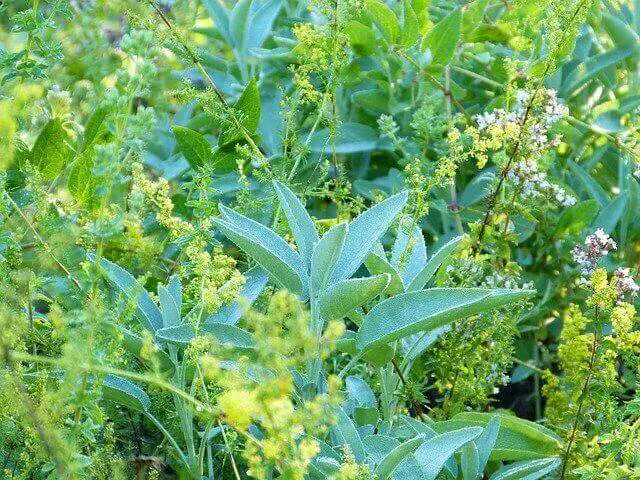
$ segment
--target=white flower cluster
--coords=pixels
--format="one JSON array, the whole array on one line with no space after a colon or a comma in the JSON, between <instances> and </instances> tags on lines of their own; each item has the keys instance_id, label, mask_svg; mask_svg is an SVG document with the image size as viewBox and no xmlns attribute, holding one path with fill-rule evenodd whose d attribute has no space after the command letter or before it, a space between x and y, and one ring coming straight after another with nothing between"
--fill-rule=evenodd
<instances>
[{"instance_id":1,"label":"white flower cluster","mask_svg":"<svg viewBox=\"0 0 640 480\"><path fill-rule=\"evenodd\" d=\"M508 177L513 183L521 188L521 195L525 198L529 198L537 196L543 196L561 206L573 206L577 201L575 197L567 193L565 189L556 184L549 182L545 172L539 172L537 162L532 159L527 159L520 162L512 169L508 172Z\"/></svg>"},{"instance_id":2,"label":"white flower cluster","mask_svg":"<svg viewBox=\"0 0 640 480\"><path fill-rule=\"evenodd\" d=\"M617 244L601 227L592 234L587 236L583 245L576 245L572 251L573 259L581 266L582 279L583 284L588 282L587 277L593 274L598 261L612 250L617 249Z\"/></svg>"},{"instance_id":3,"label":"white flower cluster","mask_svg":"<svg viewBox=\"0 0 640 480\"><path fill-rule=\"evenodd\" d=\"M617 268L614 273L614 276L617 280L616 286L618 291L618 303L624 301L625 294L629 293L632 301L634 302L640 292L640 286L636 282L630 272L630 268Z\"/></svg>"},{"instance_id":4,"label":"white flower cluster","mask_svg":"<svg viewBox=\"0 0 640 480\"><path fill-rule=\"evenodd\" d=\"M547 145L548 141L548 130L555 123L564 117L568 115L569 111L566 105L559 103L557 96L556 91L552 89L540 89L537 94L538 98L541 98L539 112L539 116L533 124L530 131L532 138L534 142ZM479 130L484 130L493 125L504 126L508 123L514 123L521 126L525 123L530 107L531 93L522 89L517 91L515 96L516 100L513 110L509 111L501 108L492 111L477 115L473 118L477 125ZM556 138L553 142L557 142Z\"/></svg>"}]
</instances>

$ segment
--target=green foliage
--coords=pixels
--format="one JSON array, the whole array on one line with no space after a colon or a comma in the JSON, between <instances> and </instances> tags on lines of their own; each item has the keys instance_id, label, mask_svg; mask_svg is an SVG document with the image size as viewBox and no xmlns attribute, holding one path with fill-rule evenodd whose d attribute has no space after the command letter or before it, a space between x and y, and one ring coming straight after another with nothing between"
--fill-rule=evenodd
<instances>
[{"instance_id":1,"label":"green foliage","mask_svg":"<svg viewBox=\"0 0 640 480\"><path fill-rule=\"evenodd\" d=\"M640 477L640 332L637 313L640 228L640 15L637 2L560 1L324 0L192 0L106 1L18 0L0 5L0 359L0 477L10 479L156 479L406 480L629 479Z\"/></svg>"}]
</instances>

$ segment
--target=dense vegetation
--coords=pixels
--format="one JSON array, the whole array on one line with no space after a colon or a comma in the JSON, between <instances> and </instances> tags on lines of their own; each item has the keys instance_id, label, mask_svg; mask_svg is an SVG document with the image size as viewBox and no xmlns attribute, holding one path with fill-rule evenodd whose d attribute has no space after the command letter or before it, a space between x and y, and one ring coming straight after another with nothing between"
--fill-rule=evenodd
<instances>
[{"instance_id":1,"label":"dense vegetation","mask_svg":"<svg viewBox=\"0 0 640 480\"><path fill-rule=\"evenodd\" d=\"M636 310L640 264L640 1L631 0L11 0L0 2L0 477L8 479L132 479L433 480L640 479L640 328Z\"/></svg>"}]
</instances>

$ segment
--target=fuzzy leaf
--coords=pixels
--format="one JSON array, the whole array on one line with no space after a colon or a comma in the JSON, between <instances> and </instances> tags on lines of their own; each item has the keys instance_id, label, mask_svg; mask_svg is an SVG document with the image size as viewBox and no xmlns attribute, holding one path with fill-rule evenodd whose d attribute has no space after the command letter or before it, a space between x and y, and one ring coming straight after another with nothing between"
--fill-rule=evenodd
<instances>
[{"instance_id":1,"label":"fuzzy leaf","mask_svg":"<svg viewBox=\"0 0 640 480\"><path fill-rule=\"evenodd\" d=\"M379 0L365 0L365 9L372 21L380 31L385 39L390 44L395 43L400 34L400 28L396 14L383 2Z\"/></svg>"},{"instance_id":2,"label":"fuzzy leaf","mask_svg":"<svg viewBox=\"0 0 640 480\"><path fill-rule=\"evenodd\" d=\"M433 64L441 66L447 65L453 57L457 43L460 37L462 14L460 8L456 8L433 27L424 38L422 45L423 50L427 48L431 51Z\"/></svg>"},{"instance_id":3,"label":"fuzzy leaf","mask_svg":"<svg viewBox=\"0 0 640 480\"><path fill-rule=\"evenodd\" d=\"M274 186L290 227L293 233L299 251L306 264L310 265L314 247L319 240L318 234L314 224L307 212L304 206L291 190L280 182L274 180Z\"/></svg>"},{"instance_id":4,"label":"fuzzy leaf","mask_svg":"<svg viewBox=\"0 0 640 480\"><path fill-rule=\"evenodd\" d=\"M357 336L357 345L360 350L391 342L413 333L433 330L456 320L474 315L526 298L536 292L529 290L521 290L470 288L435 288L427 290L410 292L394 296L373 307L365 317Z\"/></svg>"},{"instance_id":5,"label":"fuzzy leaf","mask_svg":"<svg viewBox=\"0 0 640 480\"><path fill-rule=\"evenodd\" d=\"M426 480L434 480L440 472L448 459L462 446L478 437L483 430L479 427L470 427L444 433L430 439L419 447L414 453L414 455L420 466Z\"/></svg>"},{"instance_id":6,"label":"fuzzy leaf","mask_svg":"<svg viewBox=\"0 0 640 480\"><path fill-rule=\"evenodd\" d=\"M336 422L332 427L332 431L337 441L337 445L344 445L348 446L356 461L361 464L365 459L365 448L361 438L353 422L342 408L337 408L335 412L337 417Z\"/></svg>"},{"instance_id":7,"label":"fuzzy leaf","mask_svg":"<svg viewBox=\"0 0 640 480\"><path fill-rule=\"evenodd\" d=\"M389 284L390 278L388 274L375 275L377 276L343 280L332 285L328 289L319 299L319 307L321 316L327 321L343 318L357 308L366 304L382 293Z\"/></svg>"},{"instance_id":8,"label":"fuzzy leaf","mask_svg":"<svg viewBox=\"0 0 640 480\"><path fill-rule=\"evenodd\" d=\"M308 297L308 278L303 260L285 241L268 228L263 225L235 212L221 204L220 209L223 218L217 218L213 220L214 224L232 241L269 272L273 279L281 285L304 298Z\"/></svg>"},{"instance_id":9,"label":"fuzzy leaf","mask_svg":"<svg viewBox=\"0 0 640 480\"><path fill-rule=\"evenodd\" d=\"M460 236L454 238L448 242L433 254L424 267L415 277L411 282L407 288L407 291L414 291L423 289L435 273L442 263L455 249L464 237Z\"/></svg>"},{"instance_id":10,"label":"fuzzy leaf","mask_svg":"<svg viewBox=\"0 0 640 480\"><path fill-rule=\"evenodd\" d=\"M404 22L401 34L400 35L400 43L403 48L409 48L415 44L418 39L420 31L419 30L419 22L410 0L404 0Z\"/></svg>"},{"instance_id":11,"label":"fuzzy leaf","mask_svg":"<svg viewBox=\"0 0 640 480\"><path fill-rule=\"evenodd\" d=\"M159 285L157 290L160 301L160 305L162 310L163 322L164 327L181 324L181 313L177 305L173 296L167 288Z\"/></svg>"},{"instance_id":12,"label":"fuzzy leaf","mask_svg":"<svg viewBox=\"0 0 640 480\"><path fill-rule=\"evenodd\" d=\"M348 229L348 223L342 223L334 226L325 233L316 246L312 255L311 266L311 280L312 290L315 292L321 292L325 287L332 270L333 269L341 254Z\"/></svg>"},{"instance_id":13,"label":"fuzzy leaf","mask_svg":"<svg viewBox=\"0 0 640 480\"><path fill-rule=\"evenodd\" d=\"M398 465L416 450L421 445L425 442L425 437L422 435L418 435L401 444L396 447L387 454L377 466L374 472L374 478L381 480L389 478Z\"/></svg>"},{"instance_id":14,"label":"fuzzy leaf","mask_svg":"<svg viewBox=\"0 0 640 480\"><path fill-rule=\"evenodd\" d=\"M102 270L112 284L117 287L126 298L131 298L132 294L139 291L137 298L137 305L136 314L143 327L153 333L163 326L163 320L162 313L149 294L144 288L139 287L135 278L128 272L117 265L103 258L102 257L101 262ZM90 261L95 261L95 254L86 254Z\"/></svg>"},{"instance_id":15,"label":"fuzzy leaf","mask_svg":"<svg viewBox=\"0 0 640 480\"><path fill-rule=\"evenodd\" d=\"M157 337L162 340L182 346L188 345L191 341L200 336L207 335L213 335L222 344L244 349L250 349L254 348L254 344L252 336L250 333L233 325L218 323L213 323L203 324L198 330L197 335L194 325L185 323L181 325L164 328L157 331Z\"/></svg>"},{"instance_id":16,"label":"fuzzy leaf","mask_svg":"<svg viewBox=\"0 0 640 480\"><path fill-rule=\"evenodd\" d=\"M490 480L537 480L554 471L560 466L561 462L560 458L546 458L534 460L518 462L502 467L497 471L491 475Z\"/></svg>"},{"instance_id":17,"label":"fuzzy leaf","mask_svg":"<svg viewBox=\"0 0 640 480\"><path fill-rule=\"evenodd\" d=\"M350 223L340 258L330 276L330 284L350 277L360 266L370 251L386 231L407 202L409 194L405 191L388 198L361 214Z\"/></svg>"},{"instance_id":18,"label":"fuzzy leaf","mask_svg":"<svg viewBox=\"0 0 640 480\"><path fill-rule=\"evenodd\" d=\"M105 377L102 388L104 398L115 403L126 406L132 409L142 412L146 412L150 409L151 403L149 396L138 386L126 379L113 375L109 375Z\"/></svg>"}]
</instances>

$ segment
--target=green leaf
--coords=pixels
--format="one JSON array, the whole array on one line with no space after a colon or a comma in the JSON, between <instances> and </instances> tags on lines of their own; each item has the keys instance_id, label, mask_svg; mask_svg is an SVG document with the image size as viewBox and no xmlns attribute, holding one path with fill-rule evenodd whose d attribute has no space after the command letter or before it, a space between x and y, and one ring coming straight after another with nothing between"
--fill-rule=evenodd
<instances>
[{"instance_id":1,"label":"green leaf","mask_svg":"<svg viewBox=\"0 0 640 480\"><path fill-rule=\"evenodd\" d=\"M580 181L591 197L597 200L601 207L609 203L609 198L604 190L589 174L584 168L572 161L567 162L572 171Z\"/></svg>"},{"instance_id":2,"label":"green leaf","mask_svg":"<svg viewBox=\"0 0 640 480\"><path fill-rule=\"evenodd\" d=\"M421 228L417 225L414 225L412 231L408 232L413 224L413 220L406 218L401 221L397 231L397 235L392 250L391 264L398 270L402 279L403 286L408 286L426 265L427 255L425 243ZM408 220L409 226L403 223Z\"/></svg>"},{"instance_id":3,"label":"green leaf","mask_svg":"<svg viewBox=\"0 0 640 480\"><path fill-rule=\"evenodd\" d=\"M348 36L351 45L357 53L366 56L373 54L375 51L375 33L373 29L355 20L351 20L345 25L344 30Z\"/></svg>"},{"instance_id":4,"label":"green leaf","mask_svg":"<svg viewBox=\"0 0 640 480\"><path fill-rule=\"evenodd\" d=\"M336 417L336 423L332 426L332 430L337 440L338 445L344 445L348 446L356 461L361 464L365 459L365 450L364 445L356 428L354 423L344 411L343 409L338 407L335 411Z\"/></svg>"},{"instance_id":5,"label":"green leaf","mask_svg":"<svg viewBox=\"0 0 640 480\"><path fill-rule=\"evenodd\" d=\"M186 127L174 125L172 127L177 143L179 149L192 168L197 169L210 162L213 157L211 145L202 134Z\"/></svg>"},{"instance_id":6,"label":"green leaf","mask_svg":"<svg viewBox=\"0 0 640 480\"><path fill-rule=\"evenodd\" d=\"M263 225L235 212L221 204L220 211L224 218L217 218L212 221L225 235L266 270L277 283L304 298L308 297L308 278L305 265L299 254L292 249L285 241L271 230Z\"/></svg>"},{"instance_id":7,"label":"green leaf","mask_svg":"<svg viewBox=\"0 0 640 480\"><path fill-rule=\"evenodd\" d=\"M433 276L442 263L455 249L459 245L463 238L461 235L452 239L435 252L428 261L422 270L416 275L407 288L407 291L415 291L423 289L425 286Z\"/></svg>"},{"instance_id":8,"label":"green leaf","mask_svg":"<svg viewBox=\"0 0 640 480\"><path fill-rule=\"evenodd\" d=\"M414 45L418 38L420 33L419 28L419 22L410 0L404 0L404 22L400 38L400 45L405 48L409 48Z\"/></svg>"},{"instance_id":9,"label":"green leaf","mask_svg":"<svg viewBox=\"0 0 640 480\"><path fill-rule=\"evenodd\" d=\"M380 31L388 44L394 44L400 35L400 28L396 14L383 2L379 0L365 0L365 9L372 21Z\"/></svg>"},{"instance_id":10,"label":"green leaf","mask_svg":"<svg viewBox=\"0 0 640 480\"><path fill-rule=\"evenodd\" d=\"M637 70L640 59L640 37L633 29L620 19L608 13L604 13L602 16L602 24L605 29L613 41L615 45L621 48L632 48L634 51L633 55L627 61L627 67L633 71Z\"/></svg>"},{"instance_id":11,"label":"green leaf","mask_svg":"<svg viewBox=\"0 0 640 480\"><path fill-rule=\"evenodd\" d=\"M239 99L233 107L240 123L251 136L256 132L260 118L260 94L257 83L257 81L254 77L245 88ZM233 124L229 124L221 133L218 142L218 147L223 147L231 143L236 142L245 138L242 132Z\"/></svg>"},{"instance_id":12,"label":"green leaf","mask_svg":"<svg viewBox=\"0 0 640 480\"><path fill-rule=\"evenodd\" d=\"M182 346L186 346L193 340L198 337L206 335L213 335L221 344L243 349L253 349L255 346L251 333L236 326L228 324L218 323L206 323L200 326L197 332L194 325L185 323L185 324L159 329L156 333L159 339Z\"/></svg>"},{"instance_id":13,"label":"green leaf","mask_svg":"<svg viewBox=\"0 0 640 480\"><path fill-rule=\"evenodd\" d=\"M68 143L69 139L60 119L54 118L47 123L37 138L31 153L31 160L33 164L43 175L48 180L53 180L64 168L73 155L73 151Z\"/></svg>"},{"instance_id":14,"label":"green leaf","mask_svg":"<svg viewBox=\"0 0 640 480\"><path fill-rule=\"evenodd\" d=\"M562 213L558 221L558 223L551 237L557 238L568 235L575 235L581 232L592 223L596 216L600 207L597 200L591 199L566 208Z\"/></svg>"},{"instance_id":15,"label":"green leaf","mask_svg":"<svg viewBox=\"0 0 640 480\"><path fill-rule=\"evenodd\" d=\"M366 257L364 262L370 274L377 275L385 273L390 275L390 283L386 290L387 295L393 295L404 292L405 286L404 288L403 280L396 268L388 261L385 253L381 244L377 243L367 257Z\"/></svg>"},{"instance_id":16,"label":"green leaf","mask_svg":"<svg viewBox=\"0 0 640 480\"><path fill-rule=\"evenodd\" d=\"M345 154L369 151L376 149L378 142L379 136L376 130L367 125L355 123L345 122L339 126L335 137L331 137L331 131L327 128L319 131L314 134L309 141L309 147L312 152L321 153L330 153Z\"/></svg>"},{"instance_id":17,"label":"green leaf","mask_svg":"<svg viewBox=\"0 0 640 480\"><path fill-rule=\"evenodd\" d=\"M595 55L588 59L569 74L565 80L562 91L563 97L569 97L578 92L580 88L599 74L608 68L621 62L630 56L635 51L631 48L621 48Z\"/></svg>"},{"instance_id":18,"label":"green leaf","mask_svg":"<svg viewBox=\"0 0 640 480\"><path fill-rule=\"evenodd\" d=\"M177 325L181 322L181 313L172 294L166 287L159 285L157 290L163 317L163 326L165 327Z\"/></svg>"},{"instance_id":19,"label":"green leaf","mask_svg":"<svg viewBox=\"0 0 640 480\"><path fill-rule=\"evenodd\" d=\"M421 421L405 415L401 415L401 418L408 428L417 434L420 434L424 436L427 441L439 435L431 426ZM456 459L453 456L444 463L444 470L446 473L445 477L454 479L458 477L458 469ZM433 422L428 416L425 421L433 423Z\"/></svg>"},{"instance_id":20,"label":"green leaf","mask_svg":"<svg viewBox=\"0 0 640 480\"><path fill-rule=\"evenodd\" d=\"M593 224L597 228L602 228L606 233L610 234L615 228L618 222L624 213L628 200L630 196L628 192L623 192L604 206Z\"/></svg>"},{"instance_id":21,"label":"green leaf","mask_svg":"<svg viewBox=\"0 0 640 480\"><path fill-rule=\"evenodd\" d=\"M491 475L490 480L536 480L554 471L560 466L561 462L560 458L547 458L535 460L518 462L513 464L501 467L498 471Z\"/></svg>"},{"instance_id":22,"label":"green leaf","mask_svg":"<svg viewBox=\"0 0 640 480\"><path fill-rule=\"evenodd\" d=\"M456 8L433 27L424 38L422 45L423 50L427 48L431 51L433 64L442 66L446 65L450 62L454 55L456 46L460 37L462 14L460 8Z\"/></svg>"},{"instance_id":23,"label":"green leaf","mask_svg":"<svg viewBox=\"0 0 640 480\"><path fill-rule=\"evenodd\" d=\"M484 428L482 433L475 442L478 449L478 470L477 475L479 476L483 473L495 444L500 430L500 416L496 415L491 418Z\"/></svg>"},{"instance_id":24,"label":"green leaf","mask_svg":"<svg viewBox=\"0 0 640 480\"><path fill-rule=\"evenodd\" d=\"M85 126L83 140L83 150L85 150L91 146L103 129L105 119L109 111L108 107L102 107L96 109L90 117L89 117Z\"/></svg>"},{"instance_id":25,"label":"green leaf","mask_svg":"<svg viewBox=\"0 0 640 480\"><path fill-rule=\"evenodd\" d=\"M479 466L479 456L478 449L475 443L472 441L465 444L462 448L460 460L461 469L463 476L463 480L476 480L479 474L478 472Z\"/></svg>"},{"instance_id":26,"label":"green leaf","mask_svg":"<svg viewBox=\"0 0 640 480\"><path fill-rule=\"evenodd\" d=\"M146 412L150 409L151 403L149 396L143 390L133 383L123 378L113 375L109 375L105 377L102 388L103 396L105 399L141 412Z\"/></svg>"},{"instance_id":27,"label":"green leaf","mask_svg":"<svg viewBox=\"0 0 640 480\"><path fill-rule=\"evenodd\" d=\"M87 209L96 209L99 205L99 198L97 197L95 189L98 184L98 180L92 171L94 164L94 149L90 147L81 154L77 156L69 173L67 184L69 191L76 201Z\"/></svg>"},{"instance_id":28,"label":"green leaf","mask_svg":"<svg viewBox=\"0 0 640 480\"><path fill-rule=\"evenodd\" d=\"M343 280L334 284L329 287L319 300L319 307L321 316L327 321L343 318L357 308L366 304L382 293L389 284L390 278L388 274L375 275L377 276Z\"/></svg>"},{"instance_id":29,"label":"green leaf","mask_svg":"<svg viewBox=\"0 0 640 480\"><path fill-rule=\"evenodd\" d=\"M128 272L117 265L101 257L101 266L103 272L112 284L118 288L125 298L130 299L133 294L138 292L136 315L143 327L153 333L163 326L163 320L162 313L149 294L145 289L139 286L135 278ZM96 258L94 254L87 254L88 259L93 262Z\"/></svg>"},{"instance_id":30,"label":"green leaf","mask_svg":"<svg viewBox=\"0 0 640 480\"><path fill-rule=\"evenodd\" d=\"M253 52L251 50L262 46L272 30L274 22L283 5L283 0L264 0L258 1L254 0L251 7L242 46L242 50L245 54Z\"/></svg>"},{"instance_id":31,"label":"green leaf","mask_svg":"<svg viewBox=\"0 0 640 480\"><path fill-rule=\"evenodd\" d=\"M316 246L312 255L311 266L311 283L313 292L319 292L323 290L326 285L332 270L339 258L341 254L348 229L348 223L341 223L332 227L325 233Z\"/></svg>"},{"instance_id":32,"label":"green leaf","mask_svg":"<svg viewBox=\"0 0 640 480\"><path fill-rule=\"evenodd\" d=\"M444 433L430 439L419 447L414 453L414 455L420 466L426 480L434 480L445 464L445 463L462 445L475 439L482 433L481 427L470 427Z\"/></svg>"},{"instance_id":33,"label":"green leaf","mask_svg":"<svg viewBox=\"0 0 640 480\"><path fill-rule=\"evenodd\" d=\"M215 26L228 43L232 42L231 34L229 29L230 25L230 21L228 12L221 0L203 0L203 4L207 12L213 21Z\"/></svg>"},{"instance_id":34,"label":"green leaf","mask_svg":"<svg viewBox=\"0 0 640 480\"><path fill-rule=\"evenodd\" d=\"M500 426L497 438L489 456L490 461L514 461L527 460L548 457L559 453L562 445L561 440L554 432L538 424L510 415L494 413L466 412L454 416L451 420L435 424L433 428L440 432L448 431L464 427L477 426L486 427L497 415L500 420ZM487 453L483 452L483 456Z\"/></svg>"},{"instance_id":35,"label":"green leaf","mask_svg":"<svg viewBox=\"0 0 640 480\"><path fill-rule=\"evenodd\" d=\"M378 480L385 480L390 477L397 466L406 458L410 455L421 445L425 442L425 438L422 434L410 439L399 445L389 452L376 467L374 473L374 477Z\"/></svg>"},{"instance_id":36,"label":"green leaf","mask_svg":"<svg viewBox=\"0 0 640 480\"><path fill-rule=\"evenodd\" d=\"M365 317L357 336L357 346L361 349L367 349L382 344L386 344L413 333L430 331L443 326L453 321L506 305L525 298L536 292L531 290L521 290L470 288L435 288L427 290L417 291L397 295L382 302L372 308Z\"/></svg>"},{"instance_id":37,"label":"green leaf","mask_svg":"<svg viewBox=\"0 0 640 480\"><path fill-rule=\"evenodd\" d=\"M301 256L307 265L310 265L311 259L315 245L319 240L318 234L314 224L305 207L290 189L278 181L274 180L274 186L282 207L287 218L289 226L292 231Z\"/></svg>"},{"instance_id":38,"label":"green leaf","mask_svg":"<svg viewBox=\"0 0 640 480\"><path fill-rule=\"evenodd\" d=\"M405 205L408 199L408 193L405 191L388 198L361 214L350 223L341 254L330 277L330 284L350 277L360 266L370 251L386 231Z\"/></svg>"}]
</instances>

